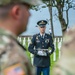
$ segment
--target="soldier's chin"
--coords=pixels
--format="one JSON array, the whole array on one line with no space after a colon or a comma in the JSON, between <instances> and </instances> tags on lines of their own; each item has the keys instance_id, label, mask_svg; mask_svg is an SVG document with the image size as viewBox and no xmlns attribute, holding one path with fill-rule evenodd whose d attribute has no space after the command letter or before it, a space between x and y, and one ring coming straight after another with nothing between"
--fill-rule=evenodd
<instances>
[{"instance_id":1,"label":"soldier's chin","mask_svg":"<svg viewBox=\"0 0 75 75\"><path fill-rule=\"evenodd\" d=\"M45 33L45 31L41 32L44 33Z\"/></svg>"}]
</instances>

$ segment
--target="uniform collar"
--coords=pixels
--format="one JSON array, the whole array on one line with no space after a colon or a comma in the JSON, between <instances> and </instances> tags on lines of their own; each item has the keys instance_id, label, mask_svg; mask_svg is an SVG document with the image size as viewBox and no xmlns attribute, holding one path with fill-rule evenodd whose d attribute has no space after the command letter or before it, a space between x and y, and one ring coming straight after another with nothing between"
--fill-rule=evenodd
<instances>
[{"instance_id":1,"label":"uniform collar","mask_svg":"<svg viewBox=\"0 0 75 75\"><path fill-rule=\"evenodd\" d=\"M46 33L42 34L40 33L40 36L44 35L43 36L44 38L45 34Z\"/></svg>"},{"instance_id":2,"label":"uniform collar","mask_svg":"<svg viewBox=\"0 0 75 75\"><path fill-rule=\"evenodd\" d=\"M10 36L16 39L17 39L17 36L15 34L8 30L1 28L0 29L0 35L5 35Z\"/></svg>"}]
</instances>

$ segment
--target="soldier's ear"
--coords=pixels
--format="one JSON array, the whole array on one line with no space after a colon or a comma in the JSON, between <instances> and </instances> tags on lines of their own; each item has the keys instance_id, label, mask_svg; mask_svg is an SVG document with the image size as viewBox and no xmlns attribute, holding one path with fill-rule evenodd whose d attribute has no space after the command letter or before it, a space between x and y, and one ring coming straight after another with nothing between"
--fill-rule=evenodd
<instances>
[{"instance_id":1,"label":"soldier's ear","mask_svg":"<svg viewBox=\"0 0 75 75\"><path fill-rule=\"evenodd\" d=\"M21 10L19 5L14 5L16 6L13 6L10 12L10 15L13 17L11 18L18 19L20 14L20 10Z\"/></svg>"}]
</instances>

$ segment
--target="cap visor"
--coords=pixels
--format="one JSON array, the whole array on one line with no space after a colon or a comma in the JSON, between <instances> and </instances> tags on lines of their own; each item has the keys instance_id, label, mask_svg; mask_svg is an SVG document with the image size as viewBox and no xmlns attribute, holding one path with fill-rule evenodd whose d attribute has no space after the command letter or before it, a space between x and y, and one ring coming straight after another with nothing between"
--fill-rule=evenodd
<instances>
[{"instance_id":1,"label":"cap visor","mask_svg":"<svg viewBox=\"0 0 75 75\"><path fill-rule=\"evenodd\" d=\"M46 26L39 26L40 28L44 28Z\"/></svg>"}]
</instances>

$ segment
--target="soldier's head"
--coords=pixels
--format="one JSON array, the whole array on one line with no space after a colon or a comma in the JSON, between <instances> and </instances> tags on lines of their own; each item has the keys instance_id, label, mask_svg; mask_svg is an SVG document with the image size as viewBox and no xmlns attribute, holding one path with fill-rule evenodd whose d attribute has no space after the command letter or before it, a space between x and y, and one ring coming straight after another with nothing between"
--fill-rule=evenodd
<instances>
[{"instance_id":1,"label":"soldier's head","mask_svg":"<svg viewBox=\"0 0 75 75\"><path fill-rule=\"evenodd\" d=\"M41 20L37 22L37 24L41 33L45 33L46 26L47 22L46 20Z\"/></svg>"},{"instance_id":2,"label":"soldier's head","mask_svg":"<svg viewBox=\"0 0 75 75\"><path fill-rule=\"evenodd\" d=\"M8 27L7 28L11 27L10 30L12 31L16 30L17 31L18 30L20 32L16 32L17 34L17 35L21 33L26 30L27 25L30 14L29 11L30 6L35 5L37 5L43 3L39 0L0 0L0 27L6 27L4 28ZM14 28L13 30L11 29Z\"/></svg>"}]
</instances>

